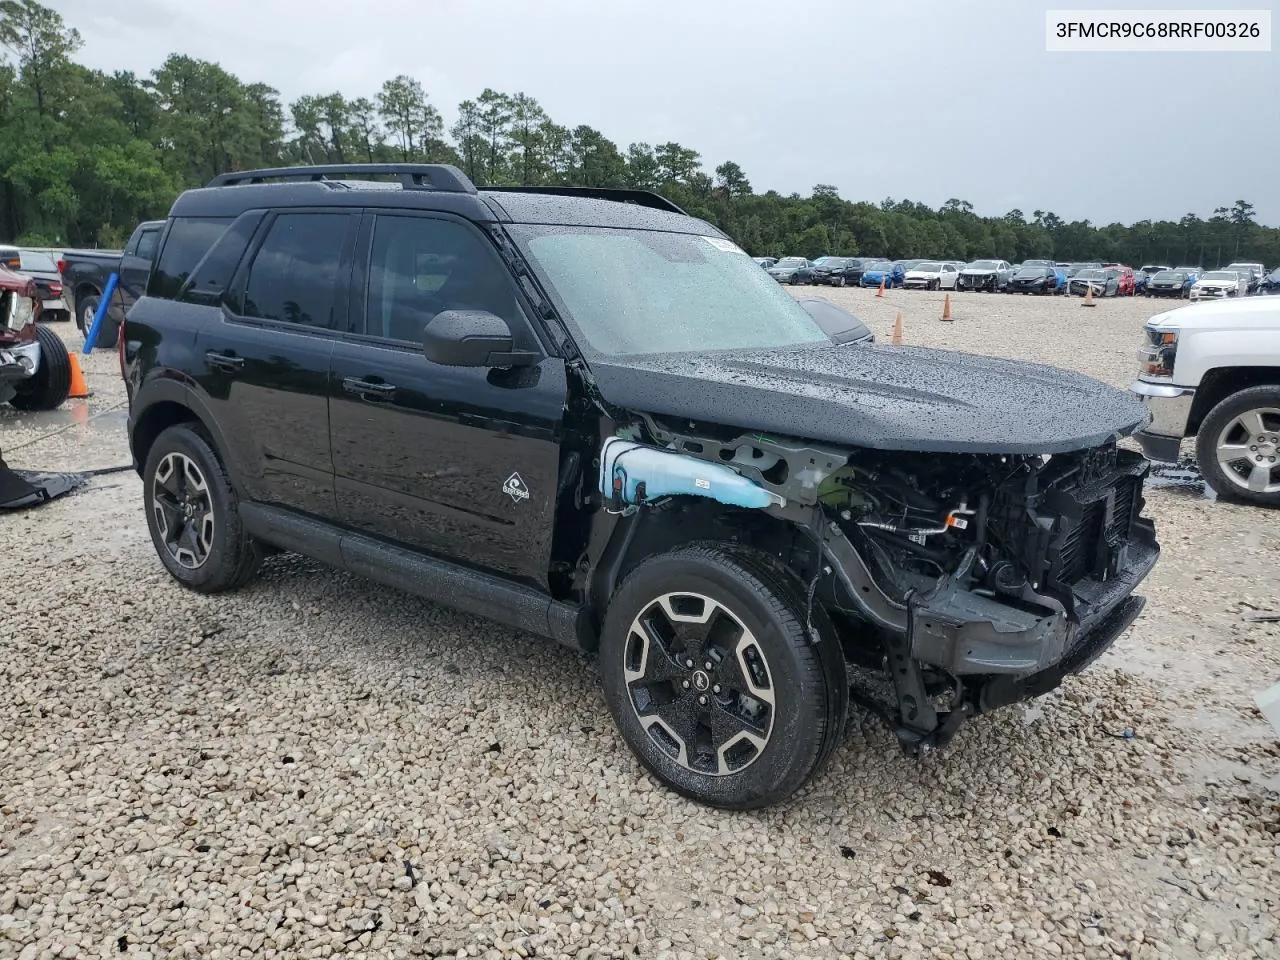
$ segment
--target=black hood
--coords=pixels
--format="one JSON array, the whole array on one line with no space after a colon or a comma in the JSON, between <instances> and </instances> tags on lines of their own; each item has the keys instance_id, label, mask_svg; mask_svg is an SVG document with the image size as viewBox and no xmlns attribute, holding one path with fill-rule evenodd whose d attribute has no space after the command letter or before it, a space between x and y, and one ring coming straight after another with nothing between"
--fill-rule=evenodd
<instances>
[{"instance_id":1,"label":"black hood","mask_svg":"<svg viewBox=\"0 0 1280 960\"><path fill-rule=\"evenodd\" d=\"M642 356L593 360L590 367L605 401L633 411L704 421L741 429L872 449L1009 454L1054 454L1088 448L1131 433L1148 420L1145 408L1135 397L1083 375L1047 366L926 348L894 346L833 347L824 345L770 351Z\"/></svg>"}]
</instances>

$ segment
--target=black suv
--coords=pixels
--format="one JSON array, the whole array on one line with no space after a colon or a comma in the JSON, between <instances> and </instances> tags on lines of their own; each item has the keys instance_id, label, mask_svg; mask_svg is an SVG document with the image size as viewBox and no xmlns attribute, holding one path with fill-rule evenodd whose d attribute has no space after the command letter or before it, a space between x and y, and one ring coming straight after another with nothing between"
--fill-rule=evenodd
<instances>
[{"instance_id":1,"label":"black suv","mask_svg":"<svg viewBox=\"0 0 1280 960\"><path fill-rule=\"evenodd\" d=\"M818 323L722 232L651 193L563 188L478 189L449 165L298 167L225 175L175 201L144 294L129 311L119 352L130 399L130 439L158 557L178 581L202 592L243 585L269 551L292 550L475 614L598 652L604 695L626 741L659 780L695 800L730 808L762 807L791 795L821 767L841 740L852 699L880 714L912 752L944 744L966 718L1049 690L1096 658L1137 616L1144 602L1131 593L1158 557L1153 525L1141 516L1146 461L1115 443L1147 421L1143 406L1123 392L1057 369L912 347L833 344Z\"/></svg>"}]
</instances>

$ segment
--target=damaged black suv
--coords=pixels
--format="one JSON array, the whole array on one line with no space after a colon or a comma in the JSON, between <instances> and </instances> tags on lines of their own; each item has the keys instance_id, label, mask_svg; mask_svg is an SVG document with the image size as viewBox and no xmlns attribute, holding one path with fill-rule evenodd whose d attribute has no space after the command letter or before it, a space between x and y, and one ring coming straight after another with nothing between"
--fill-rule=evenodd
<instances>
[{"instance_id":1,"label":"damaged black suv","mask_svg":"<svg viewBox=\"0 0 1280 960\"><path fill-rule=\"evenodd\" d=\"M653 194L632 191L475 187L458 169L438 164L284 168L225 175L175 201L144 296L129 311L119 352L130 399L130 439L156 552L175 579L199 591L241 586L270 551L296 551L430 599L598 653L605 697L625 740L656 778L685 795L724 808L754 808L786 799L820 769L840 741L853 702L879 713L909 751L943 745L967 718L1050 690L1099 656L1137 616L1144 602L1132 592L1158 559L1153 524L1142 516L1146 460L1116 443L1146 422L1145 409L1125 393L1058 369L929 349L839 343L722 232Z\"/></svg>"}]
</instances>

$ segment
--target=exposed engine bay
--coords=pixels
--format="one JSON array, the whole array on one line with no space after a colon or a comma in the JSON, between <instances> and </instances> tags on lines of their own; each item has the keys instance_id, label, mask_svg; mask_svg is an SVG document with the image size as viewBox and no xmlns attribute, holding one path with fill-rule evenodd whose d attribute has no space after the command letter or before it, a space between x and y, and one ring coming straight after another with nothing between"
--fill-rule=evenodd
<instances>
[{"instance_id":1,"label":"exposed engine bay","mask_svg":"<svg viewBox=\"0 0 1280 960\"><path fill-rule=\"evenodd\" d=\"M1115 441L1079 452L1051 455L921 453L848 449L686 423L681 428L644 416L603 444L598 485L607 510L621 515L648 508L659 511L679 497L705 497L735 508L763 511L806 530L822 560L810 593L856 626L845 659L863 665L867 682L855 694L889 721L906 746L920 747L945 743L964 717L1045 692L1096 659L1137 616L1145 602L1131 593L1154 565L1159 551L1152 524L1140 516L1147 463L1141 455L1118 448Z\"/></svg>"}]
</instances>

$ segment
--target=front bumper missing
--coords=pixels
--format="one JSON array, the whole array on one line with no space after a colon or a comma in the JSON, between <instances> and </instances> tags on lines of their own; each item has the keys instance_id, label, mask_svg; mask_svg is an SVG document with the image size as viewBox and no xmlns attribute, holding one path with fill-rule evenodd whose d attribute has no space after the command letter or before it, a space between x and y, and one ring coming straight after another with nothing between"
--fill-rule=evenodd
<instances>
[{"instance_id":1,"label":"front bumper missing","mask_svg":"<svg viewBox=\"0 0 1280 960\"><path fill-rule=\"evenodd\" d=\"M38 371L41 360L40 346L38 340L24 343L7 346L0 346L0 402L4 402L12 396L14 384L27 380Z\"/></svg>"}]
</instances>

